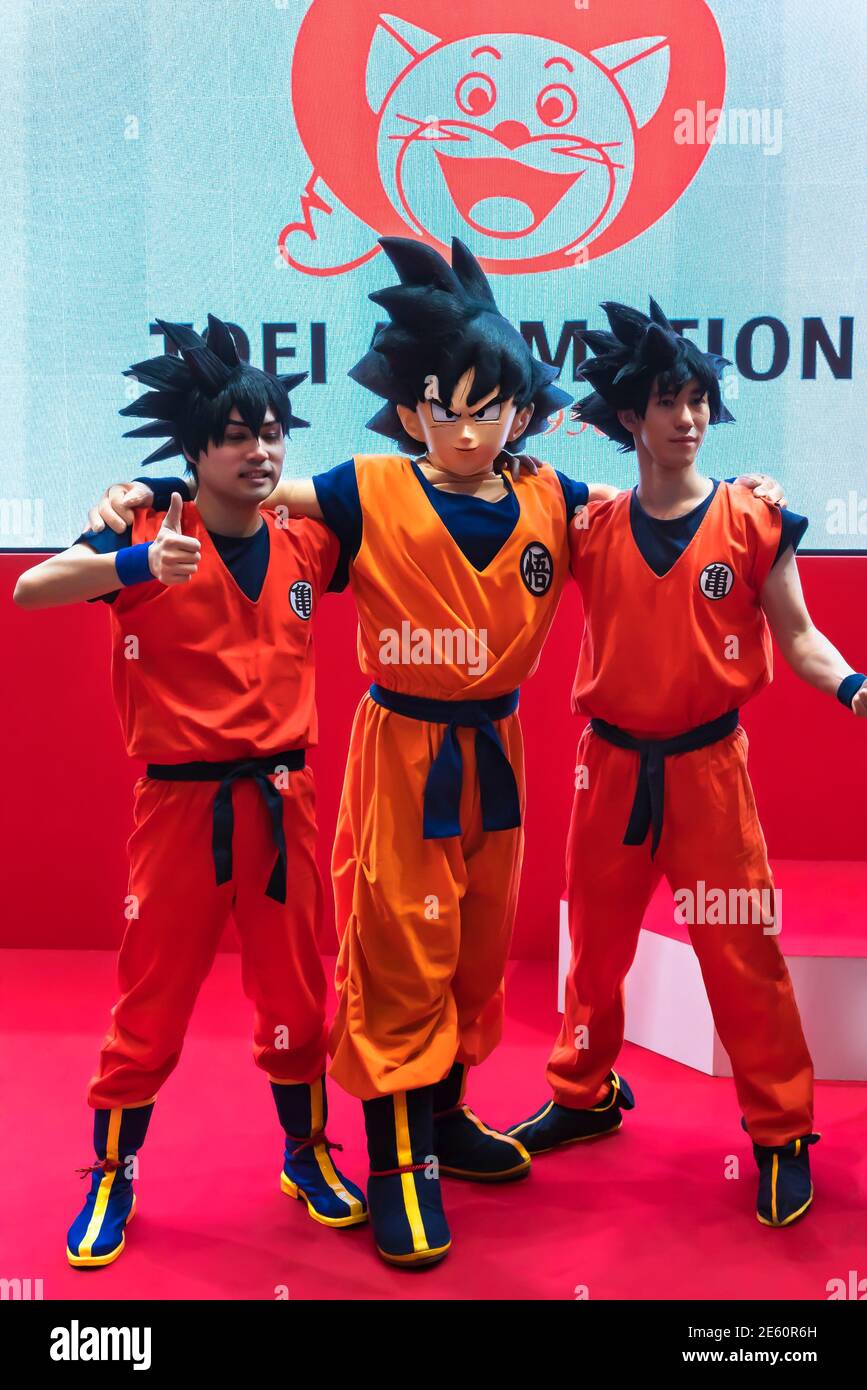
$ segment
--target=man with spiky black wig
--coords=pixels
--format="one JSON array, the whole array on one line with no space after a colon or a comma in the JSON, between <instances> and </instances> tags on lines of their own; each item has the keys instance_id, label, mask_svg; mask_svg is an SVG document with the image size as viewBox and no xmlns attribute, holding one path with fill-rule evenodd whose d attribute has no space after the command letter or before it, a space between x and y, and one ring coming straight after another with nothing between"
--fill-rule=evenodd
<instances>
[{"instance_id":1,"label":"man with spiky black wig","mask_svg":"<svg viewBox=\"0 0 867 1390\"><path fill-rule=\"evenodd\" d=\"M428 245L405 239L381 239L400 282L370 295L390 316L350 375L386 402L368 424L402 452L357 456L310 480L282 481L270 500L294 514L324 519L350 555L349 577L359 614L359 657L372 685L355 718L332 861L340 953L337 971L338 1012L332 1032L332 1076L363 1102L371 1167L368 1195L376 1245L385 1259L399 1266L429 1264L443 1257L451 1244L437 1174L484 1182L523 1178L531 1160L521 1143L482 1124L464 1102L467 1070L488 1057L502 1033L504 967L510 941L521 868L524 783L517 687L534 672L568 569L567 525L588 501L614 497L615 488L580 483L522 456L524 446L570 398L554 384L557 369L536 359L520 333L500 314L484 273L465 245L454 238L451 264ZM152 503L153 491L140 481L110 489L94 520L123 528L136 505Z\"/></svg>"},{"instance_id":2,"label":"man with spiky black wig","mask_svg":"<svg viewBox=\"0 0 867 1390\"><path fill-rule=\"evenodd\" d=\"M270 500L295 514L323 518L350 554L349 578L359 611L359 660L372 682L354 725L332 864L341 951L337 971L338 1011L332 1035L332 1076L363 1103L372 1171L368 1193L377 1248L397 1266L434 1263L447 1252L451 1239L440 1199L439 1172L478 1181L505 1181L526 1175L530 1158L519 1143L483 1125L463 1102L467 1068L486 1059L502 1029L502 983L520 877L524 788L517 688L535 667L567 573L568 520L589 498L588 488L533 462L518 467L515 455L570 398L554 384L556 369L537 360L517 330L500 314L482 270L463 243L454 239L451 263L418 241L384 237L383 247L401 282L370 296L390 317L350 375L387 402L369 425L396 445L393 453L358 456L309 481L283 482ZM101 510L112 527L153 494L138 482Z\"/></svg>"},{"instance_id":3,"label":"man with spiky black wig","mask_svg":"<svg viewBox=\"0 0 867 1390\"><path fill-rule=\"evenodd\" d=\"M720 377L729 360L717 354L702 352L693 342L676 333L654 299L650 298L650 317L627 306L608 301L602 305L613 331L584 330L579 336L597 355L583 362L579 375L594 388L593 393L571 407L570 417L595 427L620 445L620 452L636 452L635 433L619 420L618 411L632 409L644 418L652 391L676 394L693 378L707 398L709 425L734 421L721 396Z\"/></svg>"},{"instance_id":4,"label":"man with spiky black wig","mask_svg":"<svg viewBox=\"0 0 867 1390\"><path fill-rule=\"evenodd\" d=\"M434 1263L451 1244L438 1174L478 1181L510 1181L527 1175L530 1159L521 1144L482 1124L464 1101L468 1068L483 1062L501 1037L504 969L513 923L522 856L524 783L517 687L534 669L566 576L566 526L589 490L547 467L515 468L515 455L570 398L554 384L556 369L535 359L524 339L498 310L485 275L463 242L453 239L451 264L426 244L389 237L381 242L401 281L370 296L390 317L350 376L386 401L368 426L396 444L398 453L357 457L312 481L318 508L351 552L350 579L360 615L360 662L373 681L355 719L332 861L341 950L337 971L338 1011L332 1034L332 1075L363 1102L371 1168L368 1197L378 1250L398 1266Z\"/></svg>"},{"instance_id":5,"label":"man with spiky black wig","mask_svg":"<svg viewBox=\"0 0 867 1390\"><path fill-rule=\"evenodd\" d=\"M524 449L528 437L547 429L550 416L570 403L568 394L554 384L559 369L534 357L523 337L499 311L486 276L464 243L454 237L451 267L437 252L424 244L397 238L383 238L381 243L400 274L401 284L374 292L368 297L387 311L391 321L380 329L371 348L348 375L387 402L367 424L370 429L396 442L410 456L424 455L429 447L412 418L419 402L434 400L445 410L463 376L472 370L473 380L466 399L467 407L486 400L491 407L507 399L512 401L523 428L508 434L510 453Z\"/></svg>"},{"instance_id":6,"label":"man with spiky black wig","mask_svg":"<svg viewBox=\"0 0 867 1390\"><path fill-rule=\"evenodd\" d=\"M136 364L127 373L151 389L120 413L150 420L129 432L136 437L169 437L146 462L183 453L199 484L195 504L173 491L166 515L139 509L120 535L103 527L21 576L14 599L30 609L101 597L111 602L113 686L129 754L149 764L135 791L135 829L130 842L129 918L119 957L120 995L89 1091L96 1155L89 1193L67 1236L67 1258L74 1268L104 1266L120 1256L135 1205L130 1161L144 1141L156 1094L178 1062L189 1017L230 914L239 930L245 990L255 1005L254 1060L267 1073L286 1140L281 1190L305 1201L311 1217L328 1226L345 1227L367 1219L363 1194L333 1166L325 1133L326 985L318 947L322 892L315 857L314 784L304 750L316 741L311 619L340 566L340 547L332 532L315 521L283 522L273 511L259 511L280 476L287 430L306 424L292 415L289 393L304 376L276 377L242 363L227 325L210 315L204 338L182 325L157 322L178 351ZM190 1181L199 1183L203 1166L197 1160Z\"/></svg>"},{"instance_id":7,"label":"man with spiky black wig","mask_svg":"<svg viewBox=\"0 0 867 1390\"><path fill-rule=\"evenodd\" d=\"M624 1035L623 983L637 947L644 912L661 875L666 875L696 950L718 1033L731 1059L736 1091L759 1170L757 1213L763 1224L785 1226L805 1213L813 1199L808 1150L813 1143L812 1065L785 961L778 946L775 891L746 766L746 737L739 723L739 706L767 685L772 676L771 630L794 671L862 716L867 715L865 682L811 623L800 588L795 553L808 522L741 489L701 475L695 461L708 425L732 421L720 395L719 378L726 359L700 350L678 333L652 299L650 316L622 304L604 303L611 331L582 334L596 355L580 369L594 391L576 404L574 414L638 456L639 483L610 501L590 504L570 530L571 569L583 592L586 624L573 693L573 709L591 718L581 737L567 861L571 956L563 1023L546 1072L554 1096L529 1119L508 1130L533 1153L617 1131L635 1099L614 1068Z\"/></svg>"}]
</instances>

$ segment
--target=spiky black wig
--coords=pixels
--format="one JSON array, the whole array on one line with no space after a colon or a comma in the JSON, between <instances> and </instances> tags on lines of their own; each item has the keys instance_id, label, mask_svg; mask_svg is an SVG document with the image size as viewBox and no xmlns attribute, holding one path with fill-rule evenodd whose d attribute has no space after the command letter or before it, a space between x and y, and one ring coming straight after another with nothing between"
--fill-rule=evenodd
<instances>
[{"instance_id":1,"label":"spiky black wig","mask_svg":"<svg viewBox=\"0 0 867 1390\"><path fill-rule=\"evenodd\" d=\"M370 294L369 299L386 309L392 321L377 332L371 348L348 375L388 402L368 423L369 428L396 441L404 452L414 456L425 452L425 444L412 438L403 428L396 407L399 403L414 410L425 397L426 377L437 375L442 403L448 407L458 380L471 366L475 371L470 406L498 387L504 399L512 398L519 409L533 402L534 410L525 433L509 443L509 450L522 450L528 436L543 431L550 415L568 405L572 397L552 384L559 370L536 359L522 336L498 310L485 274L467 247L457 238L452 239L452 265L427 244L403 238L384 237L379 240L402 283Z\"/></svg>"},{"instance_id":2,"label":"spiky black wig","mask_svg":"<svg viewBox=\"0 0 867 1390\"><path fill-rule=\"evenodd\" d=\"M306 378L306 373L276 376L242 362L231 334L225 323L209 313L207 329L202 337L187 326L156 320L164 335L177 346L180 356L166 354L133 365L123 373L153 388L119 411L124 416L150 417L150 422L126 432L124 437L169 437L142 462L148 465L187 451L195 461L210 443L221 445L232 408L236 406L245 423L257 436L269 406L287 434L290 427L306 427L308 422L292 415L288 392Z\"/></svg>"},{"instance_id":3,"label":"spiky black wig","mask_svg":"<svg viewBox=\"0 0 867 1390\"><path fill-rule=\"evenodd\" d=\"M635 451L634 437L618 419L616 411L632 409L644 417L654 382L658 380L658 390L677 394L692 377L697 378L708 397L711 424L729 422L734 420L721 398L719 378L729 360L716 354L702 352L695 344L676 332L654 299L650 297L650 317L628 306L614 302L601 303L612 331L581 330L580 337L597 355L581 364L577 374L594 388L592 394L574 402L569 418L593 425L619 444L621 452Z\"/></svg>"}]
</instances>

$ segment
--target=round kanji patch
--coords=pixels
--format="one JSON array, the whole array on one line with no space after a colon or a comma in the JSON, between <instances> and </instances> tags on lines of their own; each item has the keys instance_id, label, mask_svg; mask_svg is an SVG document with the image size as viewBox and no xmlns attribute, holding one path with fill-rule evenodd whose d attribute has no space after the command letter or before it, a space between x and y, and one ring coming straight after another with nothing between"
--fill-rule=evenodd
<instances>
[{"instance_id":1,"label":"round kanji patch","mask_svg":"<svg viewBox=\"0 0 867 1390\"><path fill-rule=\"evenodd\" d=\"M313 603L313 594L310 582L299 580L293 583L289 590L289 602L295 614L304 620L311 618Z\"/></svg>"},{"instance_id":2,"label":"round kanji patch","mask_svg":"<svg viewBox=\"0 0 867 1390\"><path fill-rule=\"evenodd\" d=\"M540 542L531 542L525 548L520 559L520 573L525 586L532 595L541 597L548 591L553 580L554 568L552 556L548 549Z\"/></svg>"},{"instance_id":3,"label":"round kanji patch","mask_svg":"<svg viewBox=\"0 0 867 1390\"><path fill-rule=\"evenodd\" d=\"M705 597L711 600L719 600L727 596L734 584L734 573L729 566L721 562L715 562L705 567L699 578L699 586Z\"/></svg>"}]
</instances>

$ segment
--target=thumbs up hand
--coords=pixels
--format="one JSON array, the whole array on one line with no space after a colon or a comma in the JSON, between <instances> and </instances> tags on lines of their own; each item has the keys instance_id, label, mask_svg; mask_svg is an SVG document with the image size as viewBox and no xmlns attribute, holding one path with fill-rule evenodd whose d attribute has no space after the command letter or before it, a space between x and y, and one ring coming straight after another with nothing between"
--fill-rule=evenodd
<instances>
[{"instance_id":1,"label":"thumbs up hand","mask_svg":"<svg viewBox=\"0 0 867 1390\"><path fill-rule=\"evenodd\" d=\"M148 564L153 577L165 585L188 583L197 570L201 554L200 541L195 537L184 535L182 529L182 500L179 493L173 492L170 505L157 536L148 549Z\"/></svg>"}]
</instances>

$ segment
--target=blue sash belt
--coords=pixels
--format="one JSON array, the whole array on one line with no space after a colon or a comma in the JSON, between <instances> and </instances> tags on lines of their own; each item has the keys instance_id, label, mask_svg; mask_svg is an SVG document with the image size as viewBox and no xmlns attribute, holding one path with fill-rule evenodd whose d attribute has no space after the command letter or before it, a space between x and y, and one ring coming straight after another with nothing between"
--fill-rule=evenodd
<instances>
[{"instance_id":1,"label":"blue sash belt","mask_svg":"<svg viewBox=\"0 0 867 1390\"><path fill-rule=\"evenodd\" d=\"M234 825L232 785L240 777L252 777L258 785L270 817L272 838L278 853L264 894L280 903L285 903L287 892L287 849L283 824L283 807L281 793L267 777L280 769L297 770L305 767L305 749L297 749L267 756L218 762L192 762L175 765L147 765L147 776L156 780L179 781L215 781L219 783L213 803L212 834L212 851L217 886L232 879L233 869L232 845Z\"/></svg>"},{"instance_id":2,"label":"blue sash belt","mask_svg":"<svg viewBox=\"0 0 867 1390\"><path fill-rule=\"evenodd\" d=\"M594 732L606 741L621 748L636 751L640 754L636 791L623 844L631 846L643 844L652 825L651 857L655 856L662 832L664 813L664 795L665 759L671 755L695 751L723 739L735 731L739 722L739 711L735 710L672 738L657 740L637 739L617 727L595 717L589 722Z\"/></svg>"},{"instance_id":3,"label":"blue sash belt","mask_svg":"<svg viewBox=\"0 0 867 1390\"><path fill-rule=\"evenodd\" d=\"M445 701L421 698L395 692L373 684L369 693L376 703L399 714L422 721L448 725L441 747L429 770L424 792L423 815L424 839L437 839L461 835L460 804L463 768L457 728L476 728L475 744L483 827L487 831L512 829L521 826L520 805L515 775L493 722L507 717L518 709L519 690L497 698L477 701Z\"/></svg>"}]
</instances>

